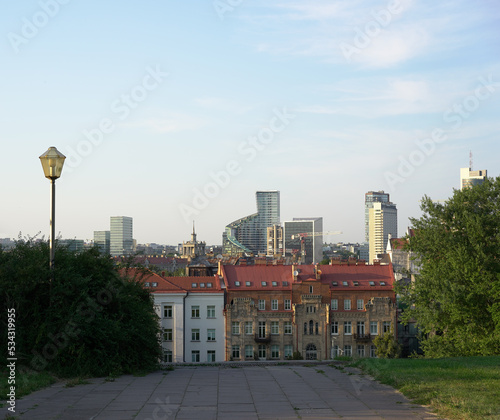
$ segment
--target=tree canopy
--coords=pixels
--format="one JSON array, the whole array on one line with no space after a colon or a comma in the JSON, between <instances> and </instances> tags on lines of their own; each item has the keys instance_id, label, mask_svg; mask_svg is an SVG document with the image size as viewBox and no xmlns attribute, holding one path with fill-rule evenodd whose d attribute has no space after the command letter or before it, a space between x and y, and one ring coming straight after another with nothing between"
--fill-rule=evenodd
<instances>
[{"instance_id":1,"label":"tree canopy","mask_svg":"<svg viewBox=\"0 0 500 420\"><path fill-rule=\"evenodd\" d=\"M111 258L100 255L96 248L77 253L71 252L64 247L56 247L54 274L49 271L49 248L46 242L35 243L30 240L18 242L12 250L5 251L0 248L0 289L2 313L15 309L16 347L15 351L18 363L39 371L48 370L63 376L74 375L104 376L151 369L156 366L160 356L159 327L151 296L138 281L120 278ZM3 348L7 348L7 333L2 333L1 340ZM5 315L0 322L2 329L7 327Z\"/></svg>"},{"instance_id":2,"label":"tree canopy","mask_svg":"<svg viewBox=\"0 0 500 420\"><path fill-rule=\"evenodd\" d=\"M435 203L426 195L421 202L422 218L410 218L415 235L409 238L408 247L420 261L421 266L414 282L400 287L399 292L403 301L410 309L403 314L402 320L415 319L424 335L422 346L426 356L434 357L500 354L500 177L463 190L455 190L453 196L444 203Z\"/></svg>"}]
</instances>

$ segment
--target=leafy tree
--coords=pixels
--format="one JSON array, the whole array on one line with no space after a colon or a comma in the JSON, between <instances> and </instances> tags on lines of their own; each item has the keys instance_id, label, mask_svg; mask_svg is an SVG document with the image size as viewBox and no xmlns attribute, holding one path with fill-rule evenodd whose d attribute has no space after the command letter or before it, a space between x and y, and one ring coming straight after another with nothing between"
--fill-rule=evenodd
<instances>
[{"instance_id":1,"label":"leafy tree","mask_svg":"<svg viewBox=\"0 0 500 420\"><path fill-rule=\"evenodd\" d=\"M37 370L48 370L63 376L74 375L101 376L152 369L156 367L160 354L158 321L149 292L143 288L139 282L120 277L111 259L100 254L96 247L76 254L63 247L56 247L54 277L49 269L49 248L46 242L36 243L29 241L18 241L12 250L6 251L0 250L0 289L2 313L6 314L9 308L14 308L16 316L16 355L19 363ZM6 349L6 317L2 317L0 324L2 330L0 340L2 348Z\"/></svg>"},{"instance_id":2,"label":"leafy tree","mask_svg":"<svg viewBox=\"0 0 500 420\"><path fill-rule=\"evenodd\" d=\"M397 340L394 336L394 331L391 326L391 330L386 332L382 335L378 335L373 341L373 342L376 347L376 356L380 358L398 358L401 352L401 348Z\"/></svg>"},{"instance_id":3,"label":"leafy tree","mask_svg":"<svg viewBox=\"0 0 500 420\"><path fill-rule=\"evenodd\" d=\"M399 286L399 292L404 302L410 309L403 314L402 320L415 319L424 335L422 347L426 355L432 357L482 355L500 354L500 177L461 191L455 190L453 196L443 204L434 202L425 195L421 205L423 217L410 219L416 236L409 238L408 248L420 259L421 268L414 283Z\"/></svg>"}]
</instances>

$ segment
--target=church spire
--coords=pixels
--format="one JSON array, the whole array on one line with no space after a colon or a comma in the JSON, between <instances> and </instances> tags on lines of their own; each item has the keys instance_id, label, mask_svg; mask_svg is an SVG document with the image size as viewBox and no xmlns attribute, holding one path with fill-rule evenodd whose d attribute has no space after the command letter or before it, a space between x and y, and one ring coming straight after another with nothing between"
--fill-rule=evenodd
<instances>
[{"instance_id":1,"label":"church spire","mask_svg":"<svg viewBox=\"0 0 500 420\"><path fill-rule=\"evenodd\" d=\"M195 227L195 223L193 219L193 225L192 240L193 243L196 243L196 238Z\"/></svg>"}]
</instances>

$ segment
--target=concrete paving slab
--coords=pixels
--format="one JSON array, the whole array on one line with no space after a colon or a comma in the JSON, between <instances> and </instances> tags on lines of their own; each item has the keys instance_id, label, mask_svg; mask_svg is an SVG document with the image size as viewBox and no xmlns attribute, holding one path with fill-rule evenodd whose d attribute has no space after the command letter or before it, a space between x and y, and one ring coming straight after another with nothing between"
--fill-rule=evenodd
<instances>
[{"instance_id":1,"label":"concrete paving slab","mask_svg":"<svg viewBox=\"0 0 500 420\"><path fill-rule=\"evenodd\" d=\"M335 419L342 416L343 420L349 419L424 420L437 418L424 407L413 404L398 392L389 387L357 374L350 375L326 365L307 367L298 365L276 366L246 366L236 369L229 369L222 365L218 367L177 367L174 371L158 372L142 377L127 375L111 381L106 378L92 379L90 384L66 388L59 383L18 400L15 414L19 419L62 420L115 420L194 419L198 420L211 419Z\"/></svg>"}]
</instances>

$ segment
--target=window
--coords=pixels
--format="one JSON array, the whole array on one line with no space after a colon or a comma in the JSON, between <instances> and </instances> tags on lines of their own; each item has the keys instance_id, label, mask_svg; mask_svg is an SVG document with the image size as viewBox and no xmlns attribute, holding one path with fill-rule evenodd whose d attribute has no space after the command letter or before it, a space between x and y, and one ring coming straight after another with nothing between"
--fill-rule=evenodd
<instances>
[{"instance_id":1,"label":"window","mask_svg":"<svg viewBox=\"0 0 500 420\"><path fill-rule=\"evenodd\" d=\"M200 283L200 288L205 288L205 283Z\"/></svg>"},{"instance_id":2,"label":"window","mask_svg":"<svg viewBox=\"0 0 500 420\"><path fill-rule=\"evenodd\" d=\"M216 341L216 330L214 329L207 329L207 341Z\"/></svg>"},{"instance_id":3,"label":"window","mask_svg":"<svg viewBox=\"0 0 500 420\"><path fill-rule=\"evenodd\" d=\"M307 322L305 322L304 325L304 330L303 334L306 335L307 335Z\"/></svg>"},{"instance_id":4,"label":"window","mask_svg":"<svg viewBox=\"0 0 500 420\"><path fill-rule=\"evenodd\" d=\"M215 306L207 306L207 318L215 318Z\"/></svg>"},{"instance_id":5,"label":"window","mask_svg":"<svg viewBox=\"0 0 500 420\"><path fill-rule=\"evenodd\" d=\"M375 282L373 281L369 281L369 285L371 286L375 286Z\"/></svg>"},{"instance_id":6,"label":"window","mask_svg":"<svg viewBox=\"0 0 500 420\"><path fill-rule=\"evenodd\" d=\"M365 325L364 321L357 321L357 334L361 336L364 336L365 334Z\"/></svg>"},{"instance_id":7,"label":"window","mask_svg":"<svg viewBox=\"0 0 500 420\"><path fill-rule=\"evenodd\" d=\"M277 321L272 321L271 324L271 333L272 335L276 335L279 334L279 322Z\"/></svg>"},{"instance_id":8,"label":"window","mask_svg":"<svg viewBox=\"0 0 500 420\"><path fill-rule=\"evenodd\" d=\"M240 346L238 345L233 345L232 348L232 358L235 359L239 359L240 357Z\"/></svg>"},{"instance_id":9,"label":"window","mask_svg":"<svg viewBox=\"0 0 500 420\"><path fill-rule=\"evenodd\" d=\"M149 282L145 282L144 285L145 287L149 287L150 285L150 283Z\"/></svg>"},{"instance_id":10,"label":"window","mask_svg":"<svg viewBox=\"0 0 500 420\"><path fill-rule=\"evenodd\" d=\"M383 331L384 333L389 332L390 332L391 328L391 322L389 321L384 321L383 324Z\"/></svg>"},{"instance_id":11,"label":"window","mask_svg":"<svg viewBox=\"0 0 500 420\"><path fill-rule=\"evenodd\" d=\"M235 281L235 286L238 287L240 286L240 282L239 281Z\"/></svg>"},{"instance_id":12,"label":"window","mask_svg":"<svg viewBox=\"0 0 500 420\"><path fill-rule=\"evenodd\" d=\"M271 358L274 359L279 359L280 356L279 345L272 345L271 348Z\"/></svg>"},{"instance_id":13,"label":"window","mask_svg":"<svg viewBox=\"0 0 500 420\"><path fill-rule=\"evenodd\" d=\"M259 321L258 329L259 327L258 334L259 338L265 338L266 336L266 322L264 321Z\"/></svg>"},{"instance_id":14,"label":"window","mask_svg":"<svg viewBox=\"0 0 500 420\"><path fill-rule=\"evenodd\" d=\"M363 345L358 345L357 348L357 355L360 357L365 357L365 346Z\"/></svg>"},{"instance_id":15,"label":"window","mask_svg":"<svg viewBox=\"0 0 500 420\"><path fill-rule=\"evenodd\" d=\"M152 287L157 287L158 285L158 283L157 282L153 282L152 285Z\"/></svg>"},{"instance_id":16,"label":"window","mask_svg":"<svg viewBox=\"0 0 500 420\"><path fill-rule=\"evenodd\" d=\"M261 344L258 348L258 357L262 359L265 359L266 357L266 346Z\"/></svg>"},{"instance_id":17,"label":"window","mask_svg":"<svg viewBox=\"0 0 500 420\"><path fill-rule=\"evenodd\" d=\"M251 286L251 282L250 281L246 281L245 284L246 287L250 287Z\"/></svg>"},{"instance_id":18,"label":"window","mask_svg":"<svg viewBox=\"0 0 500 420\"><path fill-rule=\"evenodd\" d=\"M334 345L332 348L332 359L338 357L339 355L339 350L338 345Z\"/></svg>"},{"instance_id":19,"label":"window","mask_svg":"<svg viewBox=\"0 0 500 420\"><path fill-rule=\"evenodd\" d=\"M233 321L232 324L232 334L239 335L240 333L240 323L237 321Z\"/></svg>"},{"instance_id":20,"label":"window","mask_svg":"<svg viewBox=\"0 0 500 420\"><path fill-rule=\"evenodd\" d=\"M261 310L265 310L265 300L261 299L259 299L258 302L258 309Z\"/></svg>"},{"instance_id":21,"label":"window","mask_svg":"<svg viewBox=\"0 0 500 420\"><path fill-rule=\"evenodd\" d=\"M164 329L163 336L163 340L166 341L172 341L173 336L172 329Z\"/></svg>"},{"instance_id":22,"label":"window","mask_svg":"<svg viewBox=\"0 0 500 420\"><path fill-rule=\"evenodd\" d=\"M284 310L291 310L291 300L289 299L285 299L284 302Z\"/></svg>"},{"instance_id":23,"label":"window","mask_svg":"<svg viewBox=\"0 0 500 420\"><path fill-rule=\"evenodd\" d=\"M265 287L266 285L267 287L267 282L266 281L262 281L261 284L261 285Z\"/></svg>"},{"instance_id":24,"label":"window","mask_svg":"<svg viewBox=\"0 0 500 420\"><path fill-rule=\"evenodd\" d=\"M344 281L342 282L343 286L348 286L348 282L346 281Z\"/></svg>"},{"instance_id":25,"label":"window","mask_svg":"<svg viewBox=\"0 0 500 420\"><path fill-rule=\"evenodd\" d=\"M292 345L285 345L284 348L284 357L287 358L291 358L293 354L293 349Z\"/></svg>"},{"instance_id":26,"label":"window","mask_svg":"<svg viewBox=\"0 0 500 420\"><path fill-rule=\"evenodd\" d=\"M192 336L191 340L194 341L200 341L200 330L198 329L192 329Z\"/></svg>"},{"instance_id":27,"label":"window","mask_svg":"<svg viewBox=\"0 0 500 420\"><path fill-rule=\"evenodd\" d=\"M314 324L313 320L310 320L309 323L309 334L312 335L314 334Z\"/></svg>"},{"instance_id":28,"label":"window","mask_svg":"<svg viewBox=\"0 0 500 420\"><path fill-rule=\"evenodd\" d=\"M332 299L331 302L331 310L338 310L338 299Z\"/></svg>"},{"instance_id":29,"label":"window","mask_svg":"<svg viewBox=\"0 0 500 420\"><path fill-rule=\"evenodd\" d=\"M312 294L313 292L313 287L311 284L309 287L309 293Z\"/></svg>"},{"instance_id":30,"label":"window","mask_svg":"<svg viewBox=\"0 0 500 420\"><path fill-rule=\"evenodd\" d=\"M192 361L193 363L200 362L200 351L198 350L194 350L190 353L192 353Z\"/></svg>"},{"instance_id":31,"label":"window","mask_svg":"<svg viewBox=\"0 0 500 420\"><path fill-rule=\"evenodd\" d=\"M192 314L191 317L194 318L199 318L200 316L200 311L199 306L192 306L191 309Z\"/></svg>"},{"instance_id":32,"label":"window","mask_svg":"<svg viewBox=\"0 0 500 420\"><path fill-rule=\"evenodd\" d=\"M370 321L370 334L375 335L379 334L378 333L378 325L377 321Z\"/></svg>"},{"instance_id":33,"label":"window","mask_svg":"<svg viewBox=\"0 0 500 420\"><path fill-rule=\"evenodd\" d=\"M376 349L375 345L371 345L370 348L370 357L375 358L376 356Z\"/></svg>"},{"instance_id":34,"label":"window","mask_svg":"<svg viewBox=\"0 0 500 420\"><path fill-rule=\"evenodd\" d=\"M278 285L279 284L275 281L272 281L272 285L273 287L277 287Z\"/></svg>"},{"instance_id":35,"label":"window","mask_svg":"<svg viewBox=\"0 0 500 420\"><path fill-rule=\"evenodd\" d=\"M197 283L192 283L191 287L192 285L192 288L197 288Z\"/></svg>"},{"instance_id":36,"label":"window","mask_svg":"<svg viewBox=\"0 0 500 420\"><path fill-rule=\"evenodd\" d=\"M214 285L210 282L207 283L207 288L212 288L213 286Z\"/></svg>"},{"instance_id":37,"label":"window","mask_svg":"<svg viewBox=\"0 0 500 420\"><path fill-rule=\"evenodd\" d=\"M359 282L357 281L353 281L353 285L355 286L359 286Z\"/></svg>"},{"instance_id":38,"label":"window","mask_svg":"<svg viewBox=\"0 0 500 420\"><path fill-rule=\"evenodd\" d=\"M344 324L344 334L347 335L351 335L352 333L352 328L351 321L345 321Z\"/></svg>"},{"instance_id":39,"label":"window","mask_svg":"<svg viewBox=\"0 0 500 420\"><path fill-rule=\"evenodd\" d=\"M270 302L272 302L272 306L271 309L274 310L278 310L278 300L276 299L274 299Z\"/></svg>"},{"instance_id":40,"label":"window","mask_svg":"<svg viewBox=\"0 0 500 420\"><path fill-rule=\"evenodd\" d=\"M253 322L251 321L246 321L245 324L245 334L248 335L252 335L253 333Z\"/></svg>"},{"instance_id":41,"label":"window","mask_svg":"<svg viewBox=\"0 0 500 420\"><path fill-rule=\"evenodd\" d=\"M315 313L316 311L316 307L311 305L310 305L306 307L306 312L309 313Z\"/></svg>"},{"instance_id":42,"label":"window","mask_svg":"<svg viewBox=\"0 0 500 420\"><path fill-rule=\"evenodd\" d=\"M284 334L292 334L292 322L290 321L285 321L284 324Z\"/></svg>"},{"instance_id":43,"label":"window","mask_svg":"<svg viewBox=\"0 0 500 420\"><path fill-rule=\"evenodd\" d=\"M337 286L338 284L338 282L337 281L333 281L332 284L332 286Z\"/></svg>"},{"instance_id":44,"label":"window","mask_svg":"<svg viewBox=\"0 0 500 420\"><path fill-rule=\"evenodd\" d=\"M357 310L363 310L364 308L364 300L362 299L357 299Z\"/></svg>"},{"instance_id":45,"label":"window","mask_svg":"<svg viewBox=\"0 0 500 420\"><path fill-rule=\"evenodd\" d=\"M317 321L315 324L315 334L318 335L319 333L319 325Z\"/></svg>"},{"instance_id":46,"label":"window","mask_svg":"<svg viewBox=\"0 0 500 420\"><path fill-rule=\"evenodd\" d=\"M352 346L350 345L345 345L344 348L344 356L350 357L351 355L352 357Z\"/></svg>"},{"instance_id":47,"label":"window","mask_svg":"<svg viewBox=\"0 0 500 420\"><path fill-rule=\"evenodd\" d=\"M173 360L172 355L172 351L168 349L169 350L164 350L164 361L167 363L172 363Z\"/></svg>"},{"instance_id":48,"label":"window","mask_svg":"<svg viewBox=\"0 0 500 420\"><path fill-rule=\"evenodd\" d=\"M338 321L332 321L331 326L331 334L334 335L338 335Z\"/></svg>"},{"instance_id":49,"label":"window","mask_svg":"<svg viewBox=\"0 0 500 420\"><path fill-rule=\"evenodd\" d=\"M167 305L165 306L164 307L164 318L172 318L173 314L173 309L171 305Z\"/></svg>"},{"instance_id":50,"label":"window","mask_svg":"<svg viewBox=\"0 0 500 420\"><path fill-rule=\"evenodd\" d=\"M344 310L351 310L351 300L349 299L345 299L344 302Z\"/></svg>"},{"instance_id":51,"label":"window","mask_svg":"<svg viewBox=\"0 0 500 420\"><path fill-rule=\"evenodd\" d=\"M207 362L215 362L216 360L215 354L215 350L207 350Z\"/></svg>"},{"instance_id":52,"label":"window","mask_svg":"<svg viewBox=\"0 0 500 420\"><path fill-rule=\"evenodd\" d=\"M384 281L380 281L380 286L385 286L386 284L386 282Z\"/></svg>"},{"instance_id":53,"label":"window","mask_svg":"<svg viewBox=\"0 0 500 420\"><path fill-rule=\"evenodd\" d=\"M246 345L245 348L245 358L252 358L254 357L254 353L253 346L249 345Z\"/></svg>"}]
</instances>

